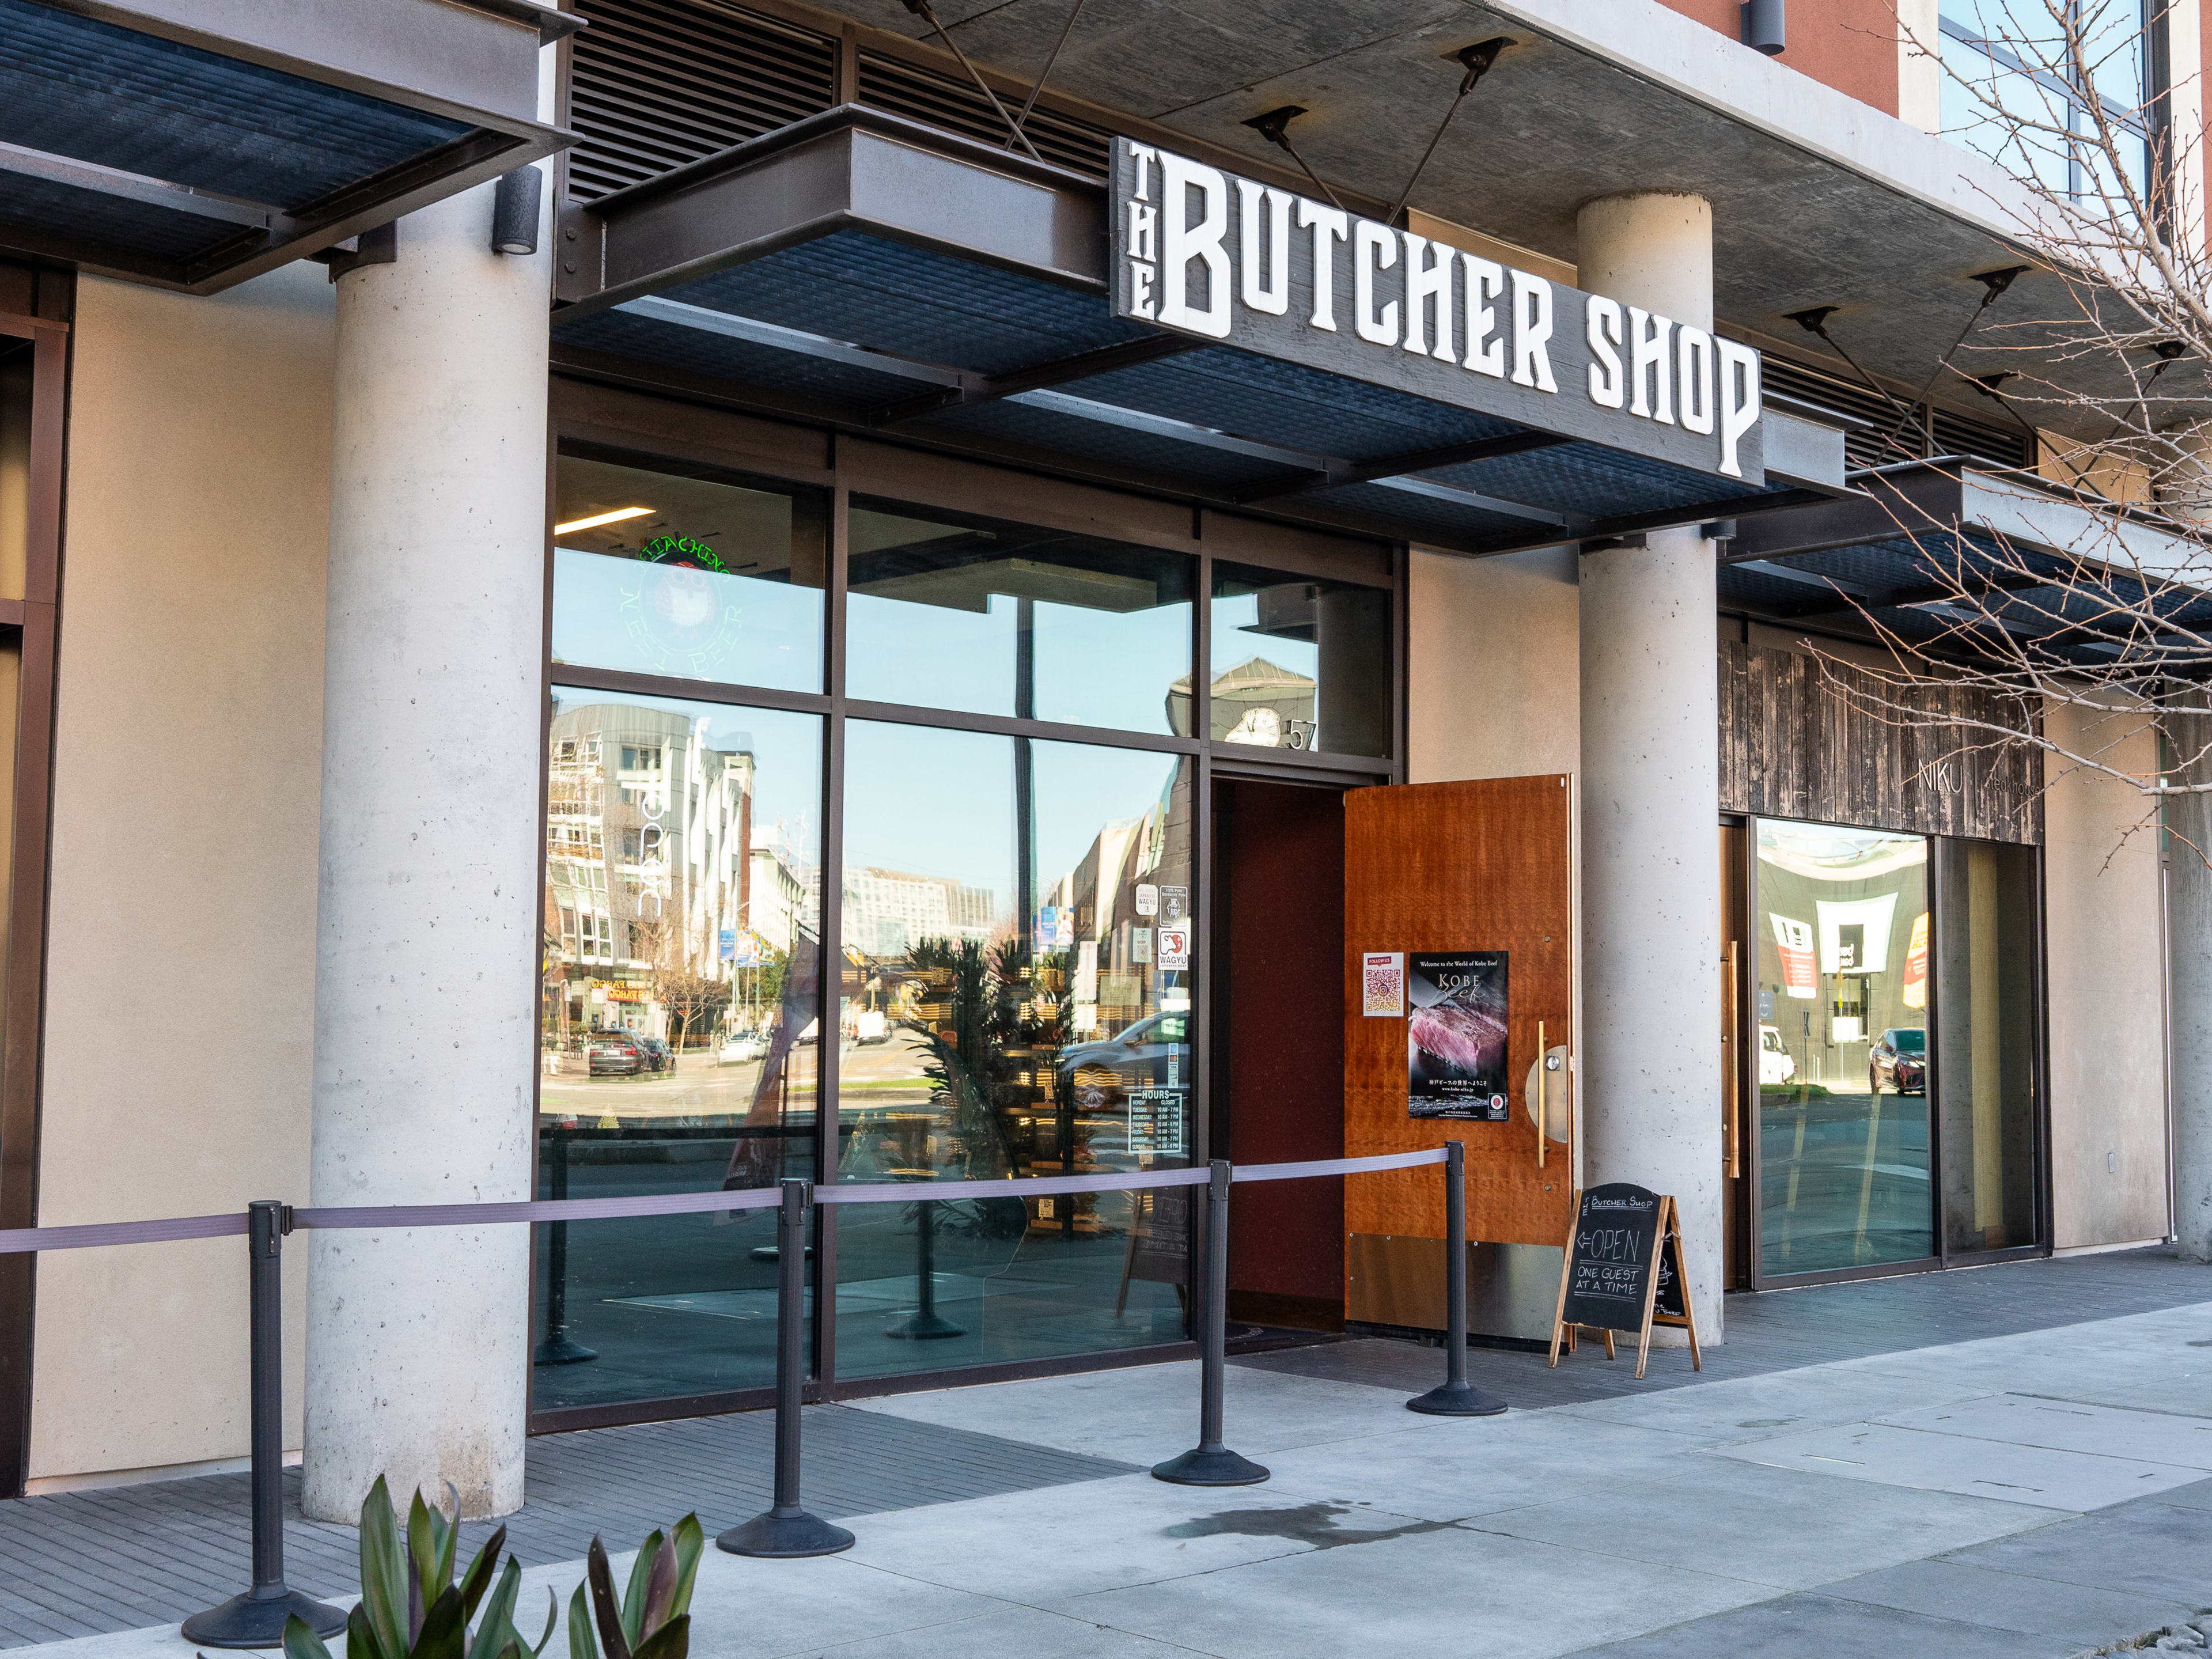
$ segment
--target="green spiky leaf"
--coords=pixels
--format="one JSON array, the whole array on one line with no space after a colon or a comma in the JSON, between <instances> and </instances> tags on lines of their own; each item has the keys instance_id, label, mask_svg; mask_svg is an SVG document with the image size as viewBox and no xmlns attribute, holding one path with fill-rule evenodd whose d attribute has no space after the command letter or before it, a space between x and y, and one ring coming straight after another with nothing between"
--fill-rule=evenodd
<instances>
[{"instance_id":1,"label":"green spiky leaf","mask_svg":"<svg viewBox=\"0 0 2212 1659\"><path fill-rule=\"evenodd\" d=\"M363 1606L382 1659L406 1659L412 1645L409 1616L410 1594L406 1560L385 1479L380 1474L365 1499L362 1513L359 1550Z\"/></svg>"},{"instance_id":2,"label":"green spiky leaf","mask_svg":"<svg viewBox=\"0 0 2212 1659\"><path fill-rule=\"evenodd\" d=\"M587 1582L590 1587L595 1623L606 1659L632 1659L632 1653L622 1623L621 1608L616 1599L609 1562L602 1540L595 1534L586 1553Z\"/></svg>"},{"instance_id":3,"label":"green spiky leaf","mask_svg":"<svg viewBox=\"0 0 2212 1659\"><path fill-rule=\"evenodd\" d=\"M501 1647L515 1637L511 1619L519 1594L521 1572L519 1563L510 1556L501 1571L495 1587L485 1600L475 1636L467 1650L467 1659L495 1659Z\"/></svg>"},{"instance_id":4,"label":"green spiky leaf","mask_svg":"<svg viewBox=\"0 0 2212 1659\"><path fill-rule=\"evenodd\" d=\"M327 1646L309 1625L295 1613L288 1615L283 1632L282 1643L286 1659L331 1659Z\"/></svg>"},{"instance_id":5,"label":"green spiky leaf","mask_svg":"<svg viewBox=\"0 0 2212 1659\"><path fill-rule=\"evenodd\" d=\"M568 1659L601 1659L587 1602L586 1586L580 1583L570 1601L568 1617Z\"/></svg>"},{"instance_id":6,"label":"green spiky leaf","mask_svg":"<svg viewBox=\"0 0 2212 1659\"><path fill-rule=\"evenodd\" d=\"M654 1565L663 1552L664 1535L657 1529L649 1534L636 1553L620 1609L624 1638L633 1650L653 1625L645 1617Z\"/></svg>"},{"instance_id":7,"label":"green spiky leaf","mask_svg":"<svg viewBox=\"0 0 2212 1659\"><path fill-rule=\"evenodd\" d=\"M548 1590L549 1602L548 1615L544 1629L538 1643L529 1650L530 1659L537 1659L550 1642L558 1618L558 1604L556 1594L549 1587Z\"/></svg>"},{"instance_id":8,"label":"green spiky leaf","mask_svg":"<svg viewBox=\"0 0 2212 1659\"><path fill-rule=\"evenodd\" d=\"M349 1612L347 1628L347 1659L386 1659L370 1621L364 1604L357 1602Z\"/></svg>"},{"instance_id":9,"label":"green spiky leaf","mask_svg":"<svg viewBox=\"0 0 2212 1659\"><path fill-rule=\"evenodd\" d=\"M459 1590L450 1585L442 1590L426 1613L421 1634L407 1659L462 1659L467 1641L467 1618Z\"/></svg>"},{"instance_id":10,"label":"green spiky leaf","mask_svg":"<svg viewBox=\"0 0 2212 1659\"><path fill-rule=\"evenodd\" d=\"M688 1652L689 1615L672 1620L653 1632L639 1647L632 1659L685 1659Z\"/></svg>"},{"instance_id":11,"label":"green spiky leaf","mask_svg":"<svg viewBox=\"0 0 2212 1659\"><path fill-rule=\"evenodd\" d=\"M676 1567L676 1588L665 1618L670 1620L687 1615L704 1544L703 1530L696 1513L687 1515L672 1530L672 1542Z\"/></svg>"},{"instance_id":12,"label":"green spiky leaf","mask_svg":"<svg viewBox=\"0 0 2212 1659\"><path fill-rule=\"evenodd\" d=\"M669 1620L676 1586L677 1569L674 1553L656 1532L652 1538L652 1565L646 1582L641 1616L639 1621L639 1636L649 1635Z\"/></svg>"},{"instance_id":13,"label":"green spiky leaf","mask_svg":"<svg viewBox=\"0 0 2212 1659\"><path fill-rule=\"evenodd\" d=\"M465 1615L471 1618L489 1586L506 1539L506 1528L502 1524L492 1535L472 1559L459 1587Z\"/></svg>"}]
</instances>

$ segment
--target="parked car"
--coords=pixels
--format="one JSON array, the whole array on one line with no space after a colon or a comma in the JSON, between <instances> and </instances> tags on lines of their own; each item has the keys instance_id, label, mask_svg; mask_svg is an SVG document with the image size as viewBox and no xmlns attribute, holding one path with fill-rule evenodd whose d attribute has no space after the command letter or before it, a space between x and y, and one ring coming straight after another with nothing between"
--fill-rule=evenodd
<instances>
[{"instance_id":1,"label":"parked car","mask_svg":"<svg viewBox=\"0 0 2212 1659\"><path fill-rule=\"evenodd\" d=\"M1920 1028L1894 1028L1884 1030L1869 1048L1869 1091L1879 1095L1886 1082L1898 1094L1926 1094L1926 1033Z\"/></svg>"},{"instance_id":2,"label":"parked car","mask_svg":"<svg viewBox=\"0 0 2212 1659\"><path fill-rule=\"evenodd\" d=\"M674 1049L665 1039L648 1036L634 1036L633 1040L644 1052L647 1060L647 1069L657 1072L672 1069L676 1062Z\"/></svg>"},{"instance_id":3,"label":"parked car","mask_svg":"<svg viewBox=\"0 0 2212 1659\"><path fill-rule=\"evenodd\" d=\"M1761 1086L1784 1085L1795 1078L1796 1060L1784 1048L1778 1028L1767 1024L1759 1026L1759 1079Z\"/></svg>"},{"instance_id":4,"label":"parked car","mask_svg":"<svg viewBox=\"0 0 2212 1659\"><path fill-rule=\"evenodd\" d=\"M1083 1067L1102 1067L1126 1073L1124 1085L1149 1086L1154 1080L1151 1075L1154 1064L1163 1065L1170 1054L1185 1053L1188 1018L1186 1010L1163 1011L1130 1025L1115 1037L1071 1045L1062 1049L1057 1069L1070 1074ZM1143 1075L1133 1074L1142 1066Z\"/></svg>"},{"instance_id":5,"label":"parked car","mask_svg":"<svg viewBox=\"0 0 2212 1659\"><path fill-rule=\"evenodd\" d=\"M726 1036L718 1049L717 1064L732 1065L750 1063L763 1058L768 1045L761 1036L749 1032L732 1032Z\"/></svg>"},{"instance_id":6,"label":"parked car","mask_svg":"<svg viewBox=\"0 0 2212 1659\"><path fill-rule=\"evenodd\" d=\"M647 1052L629 1032L610 1030L592 1032L586 1042L589 1075L630 1076L651 1068Z\"/></svg>"}]
</instances>

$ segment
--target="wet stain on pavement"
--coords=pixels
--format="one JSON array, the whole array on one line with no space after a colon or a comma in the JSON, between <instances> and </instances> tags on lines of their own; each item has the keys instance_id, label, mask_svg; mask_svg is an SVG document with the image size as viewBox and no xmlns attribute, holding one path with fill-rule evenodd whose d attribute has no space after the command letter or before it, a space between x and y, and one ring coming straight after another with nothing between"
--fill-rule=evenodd
<instances>
[{"instance_id":1,"label":"wet stain on pavement","mask_svg":"<svg viewBox=\"0 0 2212 1659\"><path fill-rule=\"evenodd\" d=\"M1360 1506L1318 1501L1288 1508L1231 1510L1198 1517L1164 1528L1164 1536L1185 1539L1221 1535L1276 1538L1307 1544L1317 1550L1382 1541L1450 1528L1450 1522L1416 1521L1390 1528L1372 1529L1346 1528L1336 1525L1338 1517L1358 1516Z\"/></svg>"}]
</instances>

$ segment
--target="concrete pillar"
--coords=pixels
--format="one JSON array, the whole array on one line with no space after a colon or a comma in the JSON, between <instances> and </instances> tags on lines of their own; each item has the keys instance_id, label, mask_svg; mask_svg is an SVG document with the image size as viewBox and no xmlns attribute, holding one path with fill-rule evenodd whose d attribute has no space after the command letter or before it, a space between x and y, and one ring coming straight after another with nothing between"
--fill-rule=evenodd
<instances>
[{"instance_id":1,"label":"concrete pillar","mask_svg":"<svg viewBox=\"0 0 2212 1659\"><path fill-rule=\"evenodd\" d=\"M312 1194L317 1206L527 1199L532 1182L550 256L499 256L489 249L494 188L488 185L401 221L397 264L358 268L338 283L317 975ZM350 1521L379 1473L398 1500L452 1483L471 1516L509 1512L522 1504L530 1290L526 1228L315 1232L310 1235L304 1509L314 1518Z\"/></svg>"},{"instance_id":2,"label":"concrete pillar","mask_svg":"<svg viewBox=\"0 0 2212 1659\"><path fill-rule=\"evenodd\" d=\"M2168 1080L2173 1160L2170 1174L2179 1253L2185 1259L2212 1262L2212 796L2176 793L2164 803L2168 993ZM2212 519L2212 427L2196 422L2169 432L2176 453L2155 486L2160 502L2173 516L2203 526ZM2212 717L2169 713L2161 717L2162 764L2177 768L2171 781L2182 785L2212 784L2212 763L2185 764L2212 743ZM2185 706L2201 708L2204 699L2199 695L2179 698Z\"/></svg>"},{"instance_id":3,"label":"concrete pillar","mask_svg":"<svg viewBox=\"0 0 2212 1659\"><path fill-rule=\"evenodd\" d=\"M1646 546L1585 553L1580 562L1583 1031L1581 1048L1586 1184L1626 1180L1675 1197L1684 1223L1691 1285L1703 1338L1720 1340L1723 1250L1717 660L1714 547L1693 527L1650 534ZM1656 194L1603 198L1584 206L1578 218L1580 286L1685 324L1712 325L1711 209L1692 195Z\"/></svg>"}]
</instances>

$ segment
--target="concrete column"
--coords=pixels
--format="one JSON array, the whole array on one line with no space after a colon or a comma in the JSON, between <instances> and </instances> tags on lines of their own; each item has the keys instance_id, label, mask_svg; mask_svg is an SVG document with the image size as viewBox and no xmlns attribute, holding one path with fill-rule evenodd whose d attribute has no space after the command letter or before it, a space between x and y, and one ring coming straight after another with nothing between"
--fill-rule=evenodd
<instances>
[{"instance_id":1,"label":"concrete column","mask_svg":"<svg viewBox=\"0 0 2212 1659\"><path fill-rule=\"evenodd\" d=\"M505 257L489 251L492 185L404 218L396 264L359 268L338 283L318 941L312 1193L317 1206L527 1199L532 1182L550 256ZM511 1226L310 1235L304 1509L312 1517L350 1521L379 1473L398 1499L452 1482L468 1516L507 1513L521 1505L530 1297L526 1229Z\"/></svg>"},{"instance_id":2,"label":"concrete column","mask_svg":"<svg viewBox=\"0 0 2212 1659\"><path fill-rule=\"evenodd\" d=\"M2177 793L2164 803L2168 995L2168 1089L2172 1122L2173 1166L2170 1173L2179 1253L2185 1259L2212 1262L2212 796ZM2177 453L2156 487L2160 501L2174 516L2204 527L2212 518L2212 427L2196 422L2169 433ZM2160 763L2179 768L2171 781L2178 784L2212 784L2212 763L2183 765L2212 742L2212 717L2169 713L2160 719L2166 750ZM2200 694L2179 699L2188 707L2204 706Z\"/></svg>"},{"instance_id":3,"label":"concrete column","mask_svg":"<svg viewBox=\"0 0 2212 1659\"><path fill-rule=\"evenodd\" d=\"M1693 527L1650 534L1646 546L1586 553L1580 561L1583 1030L1581 1049L1586 1184L1627 1180L1674 1197L1681 1212L1701 1337L1720 1340L1723 1250L1716 585L1713 546ZM1686 325L1712 325L1711 206L1696 196L1656 194L1604 198L1584 206L1578 220L1580 286Z\"/></svg>"}]
</instances>

